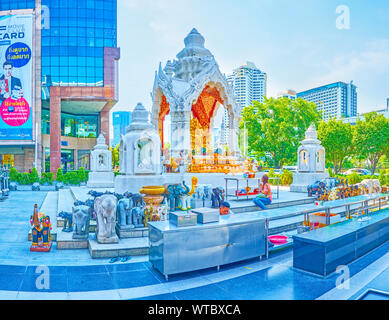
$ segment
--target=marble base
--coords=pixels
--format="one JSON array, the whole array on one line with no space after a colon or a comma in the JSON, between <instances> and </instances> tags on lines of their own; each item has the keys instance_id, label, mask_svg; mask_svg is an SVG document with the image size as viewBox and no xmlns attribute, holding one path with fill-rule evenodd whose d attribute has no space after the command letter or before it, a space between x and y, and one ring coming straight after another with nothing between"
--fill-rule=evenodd
<instances>
[{"instance_id":1,"label":"marble base","mask_svg":"<svg viewBox=\"0 0 389 320\"><path fill-rule=\"evenodd\" d=\"M88 237L85 239L74 239L72 233L66 233L61 231L58 233L57 242L57 250L79 249L87 249L88 247Z\"/></svg>"},{"instance_id":2,"label":"marble base","mask_svg":"<svg viewBox=\"0 0 389 320\"><path fill-rule=\"evenodd\" d=\"M115 244L119 243L119 239L117 235L116 234L111 237L109 238L103 238L96 236L97 240L98 243L101 244Z\"/></svg>"},{"instance_id":3,"label":"marble base","mask_svg":"<svg viewBox=\"0 0 389 320\"><path fill-rule=\"evenodd\" d=\"M141 237L143 238L137 238L125 239L121 240L119 244L100 244L93 238L88 240L88 247L90 254L93 259L112 258L116 257L137 256L143 256L149 254L149 242L148 238Z\"/></svg>"},{"instance_id":4,"label":"marble base","mask_svg":"<svg viewBox=\"0 0 389 320\"><path fill-rule=\"evenodd\" d=\"M290 191L293 192L307 193L307 187L317 181L324 179L329 178L329 173L325 172L321 173L294 173L293 176L293 183L290 187Z\"/></svg>"},{"instance_id":5,"label":"marble base","mask_svg":"<svg viewBox=\"0 0 389 320\"><path fill-rule=\"evenodd\" d=\"M77 240L88 240L89 236L89 234L82 235L78 235L74 233L73 234L72 239Z\"/></svg>"},{"instance_id":6,"label":"marble base","mask_svg":"<svg viewBox=\"0 0 389 320\"><path fill-rule=\"evenodd\" d=\"M87 186L90 188L110 188L114 187L114 182L115 178L113 172L90 172L89 175Z\"/></svg>"},{"instance_id":7,"label":"marble base","mask_svg":"<svg viewBox=\"0 0 389 320\"><path fill-rule=\"evenodd\" d=\"M117 225L116 227L116 231L120 239L126 239L135 238L148 237L149 234L148 229L149 228L135 228L121 227Z\"/></svg>"},{"instance_id":8,"label":"marble base","mask_svg":"<svg viewBox=\"0 0 389 320\"><path fill-rule=\"evenodd\" d=\"M115 178L115 192L121 194L126 192L135 193L139 193L140 189L145 186L158 186L166 184L165 176L159 175L120 175Z\"/></svg>"}]
</instances>

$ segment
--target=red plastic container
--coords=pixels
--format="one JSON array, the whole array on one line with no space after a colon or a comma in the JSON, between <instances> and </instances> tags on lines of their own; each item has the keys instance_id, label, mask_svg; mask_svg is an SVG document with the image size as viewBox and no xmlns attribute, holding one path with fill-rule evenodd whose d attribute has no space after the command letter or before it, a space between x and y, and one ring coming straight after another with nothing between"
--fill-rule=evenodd
<instances>
[{"instance_id":1,"label":"red plastic container","mask_svg":"<svg viewBox=\"0 0 389 320\"><path fill-rule=\"evenodd\" d=\"M288 238L287 236L275 235L273 236L269 236L269 241L274 244L276 245L280 245L285 244L288 242Z\"/></svg>"}]
</instances>

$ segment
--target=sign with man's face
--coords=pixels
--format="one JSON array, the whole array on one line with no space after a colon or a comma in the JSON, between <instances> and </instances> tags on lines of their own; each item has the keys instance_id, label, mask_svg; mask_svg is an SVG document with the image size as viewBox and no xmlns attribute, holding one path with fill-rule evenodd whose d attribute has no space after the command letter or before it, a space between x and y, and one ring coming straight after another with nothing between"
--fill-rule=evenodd
<instances>
[{"instance_id":1,"label":"sign with man's face","mask_svg":"<svg viewBox=\"0 0 389 320\"><path fill-rule=\"evenodd\" d=\"M33 140L33 108L32 92L33 68L32 50L33 38L33 14L26 14L24 15L9 15L0 17L0 140Z\"/></svg>"},{"instance_id":2,"label":"sign with man's face","mask_svg":"<svg viewBox=\"0 0 389 320\"><path fill-rule=\"evenodd\" d=\"M4 64L3 70L5 77L6 78L10 78L12 75L13 68L12 65L8 64L6 64L5 66Z\"/></svg>"}]
</instances>

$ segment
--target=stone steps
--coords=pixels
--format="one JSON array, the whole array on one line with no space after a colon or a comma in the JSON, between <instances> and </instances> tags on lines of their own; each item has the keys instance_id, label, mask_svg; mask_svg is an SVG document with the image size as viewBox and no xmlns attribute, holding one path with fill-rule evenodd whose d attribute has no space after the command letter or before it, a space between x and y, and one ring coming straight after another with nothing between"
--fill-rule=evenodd
<instances>
[{"instance_id":1,"label":"stone steps","mask_svg":"<svg viewBox=\"0 0 389 320\"><path fill-rule=\"evenodd\" d=\"M303 199L298 200L282 201L275 201L271 204L266 206L268 210L269 209L283 208L292 206L296 206L314 203L316 199L312 198L305 198ZM246 204L238 204L234 203L231 207L231 211L235 213L240 213L257 212L261 210L251 202L252 203Z\"/></svg>"}]
</instances>

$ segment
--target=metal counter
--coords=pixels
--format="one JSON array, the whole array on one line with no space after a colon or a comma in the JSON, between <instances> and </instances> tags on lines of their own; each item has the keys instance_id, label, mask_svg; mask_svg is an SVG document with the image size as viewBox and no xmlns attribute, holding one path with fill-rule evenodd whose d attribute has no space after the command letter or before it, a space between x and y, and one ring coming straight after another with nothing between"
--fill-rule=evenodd
<instances>
[{"instance_id":1,"label":"metal counter","mask_svg":"<svg viewBox=\"0 0 389 320\"><path fill-rule=\"evenodd\" d=\"M231 214L227 216L221 216L219 222L179 228L167 221L151 222L148 223L150 244L149 259L153 266L168 279L168 275L215 267L256 257L260 258L266 254L266 220L259 215L251 213L252 214Z\"/></svg>"},{"instance_id":2,"label":"metal counter","mask_svg":"<svg viewBox=\"0 0 389 320\"><path fill-rule=\"evenodd\" d=\"M371 213L366 221L360 221L360 217L356 218L303 234L293 236L294 243L293 252L293 267L325 277L336 271L337 267L342 265L346 265L389 240L389 209L385 209L374 213Z\"/></svg>"}]
</instances>

